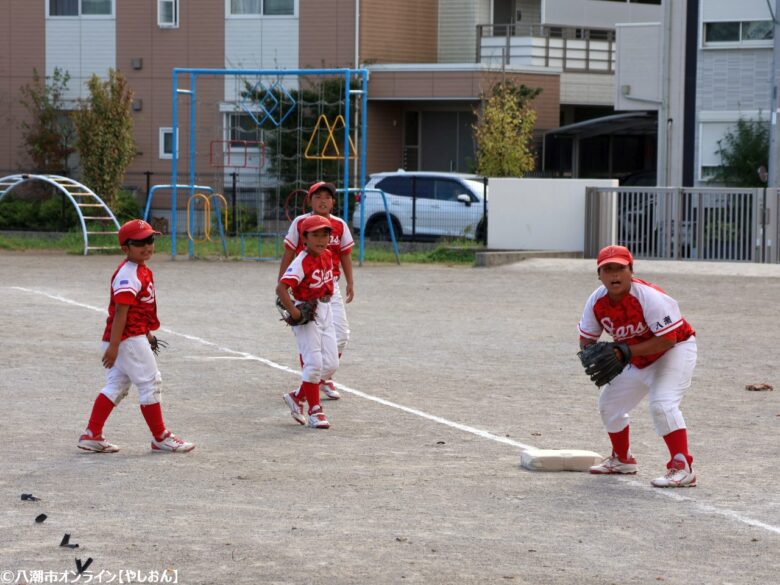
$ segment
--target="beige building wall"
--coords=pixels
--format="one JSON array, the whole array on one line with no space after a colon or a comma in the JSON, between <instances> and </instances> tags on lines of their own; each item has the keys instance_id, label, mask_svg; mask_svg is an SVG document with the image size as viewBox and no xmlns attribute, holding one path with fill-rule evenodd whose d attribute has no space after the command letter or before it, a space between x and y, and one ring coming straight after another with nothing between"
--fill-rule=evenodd
<instances>
[{"instance_id":1,"label":"beige building wall","mask_svg":"<svg viewBox=\"0 0 780 585\"><path fill-rule=\"evenodd\" d=\"M328 68L355 67L354 58L355 46L355 0L330 0L326 2L319 0L299 0L299 67L304 68ZM361 7L369 2L362 0Z\"/></svg>"},{"instance_id":2,"label":"beige building wall","mask_svg":"<svg viewBox=\"0 0 780 585\"><path fill-rule=\"evenodd\" d=\"M395 0L391 2L384 0L362 0L360 11L361 34L360 45L360 60L364 63L436 63L437 59L438 2L434 0Z\"/></svg>"},{"instance_id":3,"label":"beige building wall","mask_svg":"<svg viewBox=\"0 0 780 585\"><path fill-rule=\"evenodd\" d=\"M0 0L0 14L5 17L0 19L0 124L3 128L0 132L0 176L15 173L21 170L28 171L34 170L24 151L20 124L27 116L26 111L19 102L21 97L20 88L31 80L33 69L37 69L40 76L45 75L45 32L43 3L25 0Z\"/></svg>"},{"instance_id":4,"label":"beige building wall","mask_svg":"<svg viewBox=\"0 0 780 585\"><path fill-rule=\"evenodd\" d=\"M180 28L160 28L157 24L157 10L155 2L117 2L117 66L127 77L136 99L142 100L141 110L133 113L135 135L139 154L128 170L125 183L139 188L139 192L145 192L145 171L153 171L152 184L170 184L171 159L160 159L159 128L172 126L172 72L173 68L224 68L224 3L207 0L189 0L180 4ZM220 77L198 77L197 89L198 105L197 163L199 168L209 168L209 142L222 134L215 135L215 128L221 127L221 116L218 109L224 93L224 83ZM182 94L178 99L179 149L184 152L179 156L179 182L186 182L186 174L189 170L186 160L188 150L189 98ZM189 89L189 77L179 75L179 88ZM162 192L160 201L155 200L155 206L159 206L169 195ZM139 58L143 64L137 69Z\"/></svg>"}]
</instances>

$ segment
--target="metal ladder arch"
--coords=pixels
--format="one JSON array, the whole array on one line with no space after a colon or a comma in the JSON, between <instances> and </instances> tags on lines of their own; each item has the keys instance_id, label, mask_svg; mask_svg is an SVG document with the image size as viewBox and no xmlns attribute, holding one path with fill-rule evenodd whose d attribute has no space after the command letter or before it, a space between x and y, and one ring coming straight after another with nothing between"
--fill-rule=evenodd
<instances>
[{"instance_id":1,"label":"metal ladder arch","mask_svg":"<svg viewBox=\"0 0 780 585\"><path fill-rule=\"evenodd\" d=\"M67 177L50 174L17 174L0 178L0 201L9 192L19 185L29 181L42 181L55 187L69 199L76 210L81 226L84 245L84 255L88 255L89 250L117 249L119 245L111 246L89 246L89 235L117 235L120 225L112 211L100 197L85 185ZM103 230L99 231L89 230L86 221L113 222L114 230ZM84 215L85 210L88 210L89 215ZM101 211L106 213L103 215L98 215Z\"/></svg>"}]
</instances>

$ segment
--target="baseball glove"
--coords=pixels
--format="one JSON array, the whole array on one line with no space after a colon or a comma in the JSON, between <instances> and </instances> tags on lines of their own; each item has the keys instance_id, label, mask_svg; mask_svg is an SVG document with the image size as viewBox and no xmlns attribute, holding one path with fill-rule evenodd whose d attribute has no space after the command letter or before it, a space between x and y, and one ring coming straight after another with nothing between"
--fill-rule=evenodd
<instances>
[{"instance_id":1,"label":"baseball glove","mask_svg":"<svg viewBox=\"0 0 780 585\"><path fill-rule=\"evenodd\" d=\"M301 318L297 320L293 319L289 312L286 310L281 302L281 300L277 295L276 300L276 306L281 315L281 320L291 326L296 326L303 325L315 319L316 315L317 301L308 301L302 302L296 305L301 313Z\"/></svg>"},{"instance_id":2,"label":"baseball glove","mask_svg":"<svg viewBox=\"0 0 780 585\"><path fill-rule=\"evenodd\" d=\"M163 340L156 337L157 336L152 336L150 343L151 348L156 357L158 356L161 350L168 347L168 343Z\"/></svg>"},{"instance_id":3,"label":"baseball glove","mask_svg":"<svg viewBox=\"0 0 780 585\"><path fill-rule=\"evenodd\" d=\"M601 387L609 383L624 370L630 361L631 353L629 346L625 343L603 342L598 342L587 346L577 354L581 361L586 373L597 386ZM620 359L616 354L616 349L620 355Z\"/></svg>"}]
</instances>

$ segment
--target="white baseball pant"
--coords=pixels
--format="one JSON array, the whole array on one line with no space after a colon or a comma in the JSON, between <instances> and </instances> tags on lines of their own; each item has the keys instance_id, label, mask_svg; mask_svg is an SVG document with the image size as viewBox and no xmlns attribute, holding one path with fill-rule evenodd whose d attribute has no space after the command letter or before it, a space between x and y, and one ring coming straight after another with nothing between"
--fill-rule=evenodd
<instances>
[{"instance_id":1,"label":"white baseball pant","mask_svg":"<svg viewBox=\"0 0 780 585\"><path fill-rule=\"evenodd\" d=\"M334 283L334 291L331 300L333 319L339 355L343 352L349 340L350 334L349 325L346 314L345 303L341 294L338 279Z\"/></svg>"},{"instance_id":2,"label":"white baseball pant","mask_svg":"<svg viewBox=\"0 0 780 585\"><path fill-rule=\"evenodd\" d=\"M649 398L649 410L653 420L655 432L662 437L676 430L686 428L685 421L679 407L683 397L690 385L697 358L697 344L694 336L677 344L669 350L659 359L645 368L628 367L609 384L603 387L599 397L598 404L604 426L609 433L616 433L625 428L630 422L629 412L638 405L646 394Z\"/></svg>"},{"instance_id":3,"label":"white baseball pant","mask_svg":"<svg viewBox=\"0 0 780 585\"><path fill-rule=\"evenodd\" d=\"M131 384L135 384L139 394L139 401L141 405L160 403L162 384L161 375L157 367L155 356L145 335L140 335L127 338L120 343L116 360L113 366L107 373L107 383L101 392L117 406L127 395ZM102 346L104 351L109 347L109 342L103 342Z\"/></svg>"},{"instance_id":4,"label":"white baseball pant","mask_svg":"<svg viewBox=\"0 0 780 585\"><path fill-rule=\"evenodd\" d=\"M301 376L303 381L319 384L320 381L330 379L337 369L339 364L338 349L332 315L332 302L324 303L318 301L315 320L306 324L292 327L303 364Z\"/></svg>"}]
</instances>

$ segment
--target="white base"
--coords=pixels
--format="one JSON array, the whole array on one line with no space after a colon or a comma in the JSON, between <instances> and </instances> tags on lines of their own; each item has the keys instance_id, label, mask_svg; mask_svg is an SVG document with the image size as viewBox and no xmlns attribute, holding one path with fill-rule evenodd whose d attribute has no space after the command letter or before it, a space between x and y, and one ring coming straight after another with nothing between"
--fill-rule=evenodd
<instances>
[{"instance_id":1,"label":"white base","mask_svg":"<svg viewBox=\"0 0 780 585\"><path fill-rule=\"evenodd\" d=\"M603 457L596 452L572 449L555 450L541 449L529 449L521 454L521 466L532 471L588 471L589 467L602 461Z\"/></svg>"}]
</instances>

